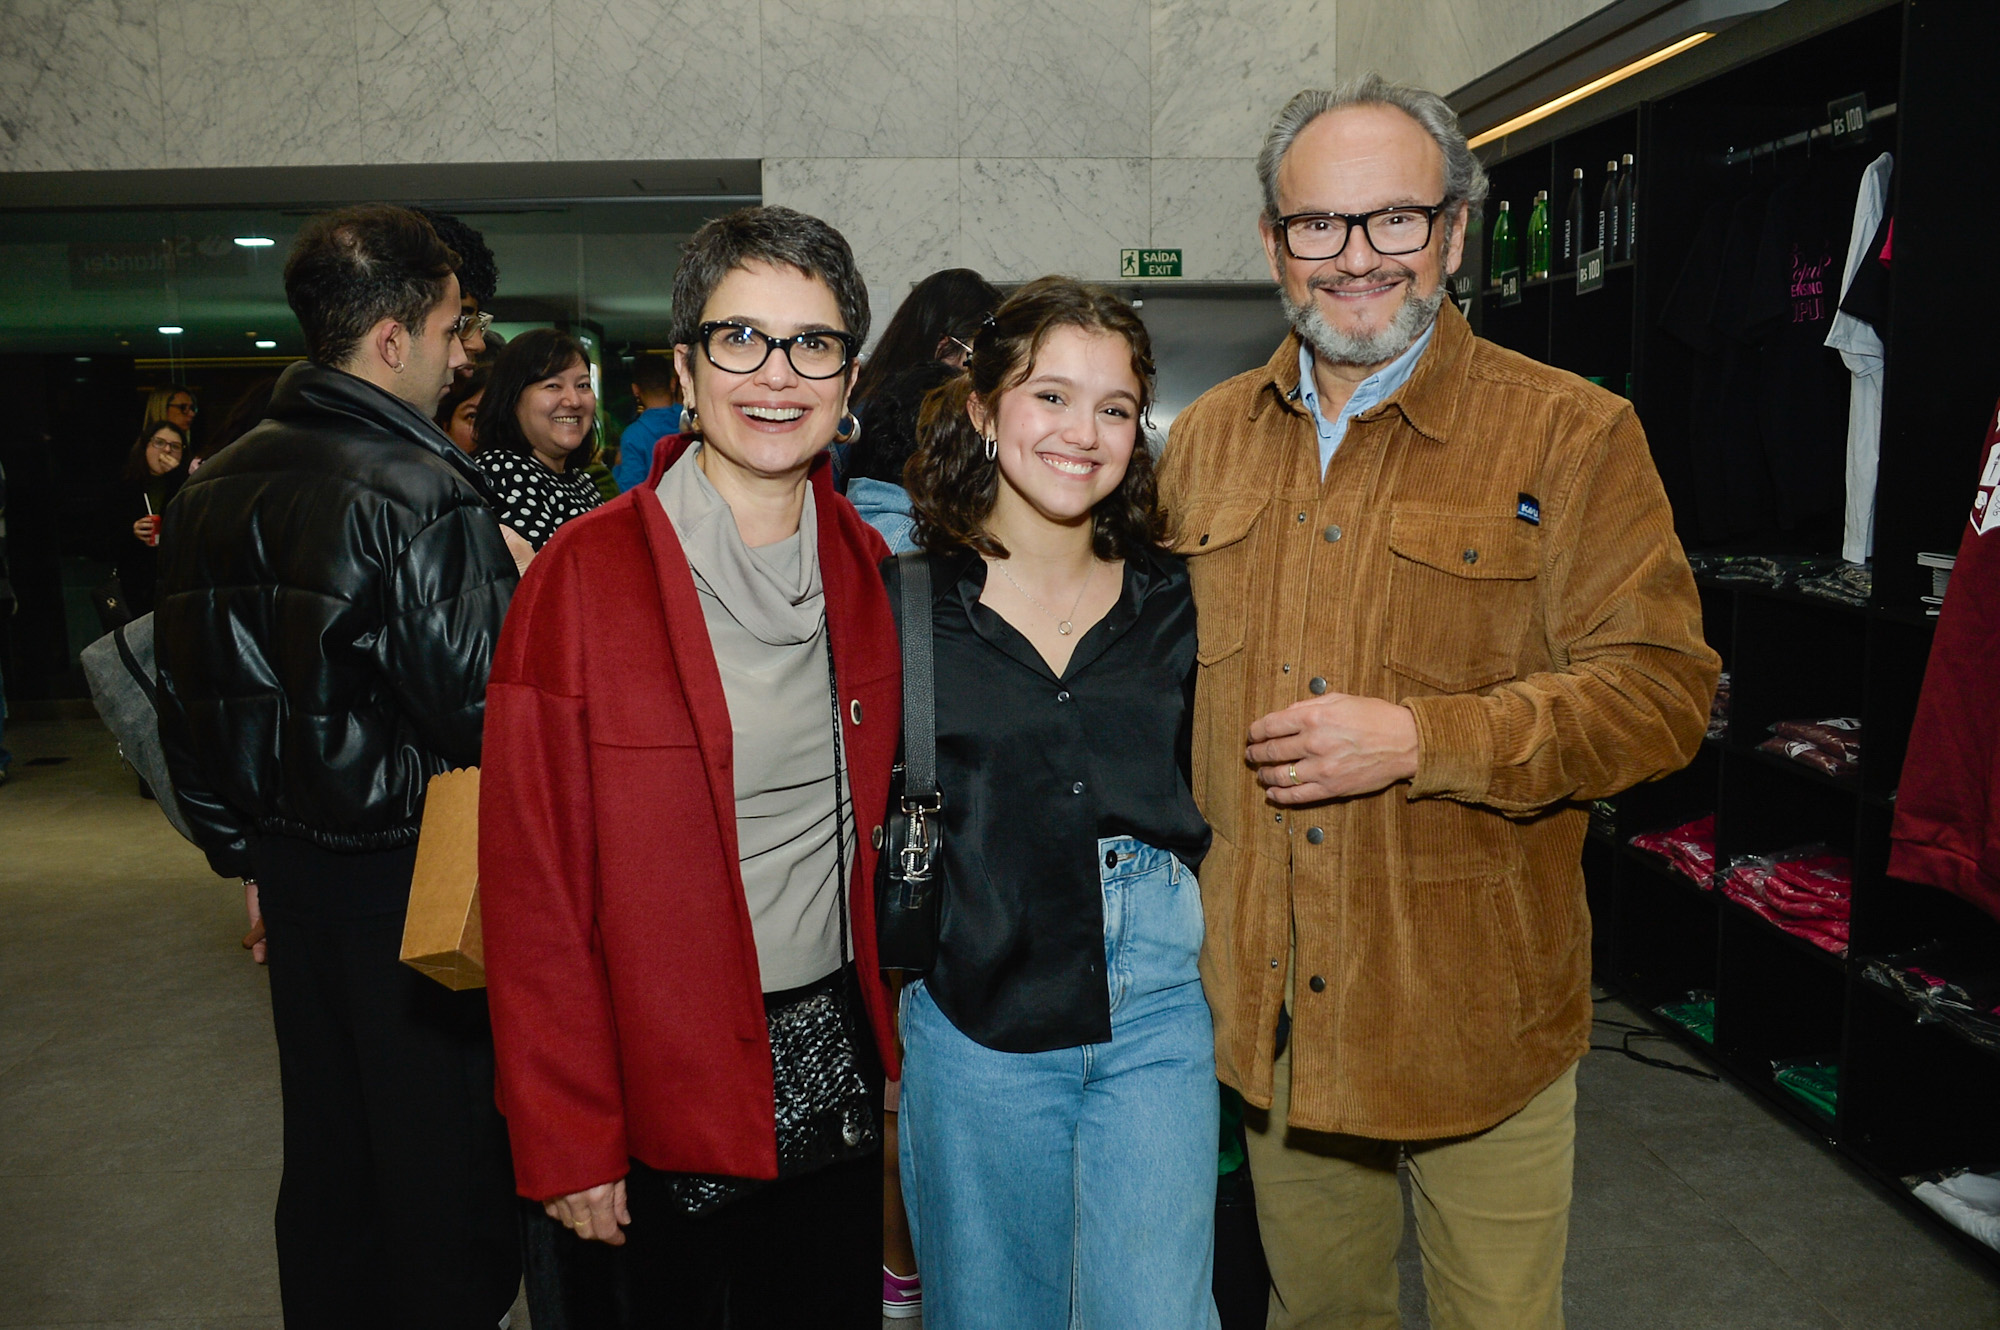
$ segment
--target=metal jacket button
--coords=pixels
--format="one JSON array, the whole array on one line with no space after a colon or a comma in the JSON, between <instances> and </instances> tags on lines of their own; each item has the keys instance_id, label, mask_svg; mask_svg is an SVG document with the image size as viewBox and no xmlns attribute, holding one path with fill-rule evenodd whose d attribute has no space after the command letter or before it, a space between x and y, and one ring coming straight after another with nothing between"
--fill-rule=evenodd
<instances>
[{"instance_id":1,"label":"metal jacket button","mask_svg":"<svg viewBox=\"0 0 2000 1330\"><path fill-rule=\"evenodd\" d=\"M1071 788L1072 794L1079 795L1084 792L1085 786L1083 782L1079 781L1074 783Z\"/></svg>"},{"instance_id":2,"label":"metal jacket button","mask_svg":"<svg viewBox=\"0 0 2000 1330\"><path fill-rule=\"evenodd\" d=\"M1055 700L1059 703L1064 703L1071 699L1071 693L1065 690L1057 693Z\"/></svg>"},{"instance_id":3,"label":"metal jacket button","mask_svg":"<svg viewBox=\"0 0 2000 1330\"><path fill-rule=\"evenodd\" d=\"M1462 555L1463 561L1469 565L1478 563L1479 555L1477 550L1473 548L1467 548Z\"/></svg>"},{"instance_id":4,"label":"metal jacket button","mask_svg":"<svg viewBox=\"0 0 2000 1330\"><path fill-rule=\"evenodd\" d=\"M1325 979L1317 975L1313 975L1309 980L1309 987L1313 993L1321 993L1325 991L1327 985Z\"/></svg>"},{"instance_id":5,"label":"metal jacket button","mask_svg":"<svg viewBox=\"0 0 2000 1330\"><path fill-rule=\"evenodd\" d=\"M1309 682L1309 691L1315 695L1322 695L1327 691L1328 687L1327 681L1322 677L1315 676Z\"/></svg>"},{"instance_id":6,"label":"metal jacket button","mask_svg":"<svg viewBox=\"0 0 2000 1330\"><path fill-rule=\"evenodd\" d=\"M1337 525L1329 525L1323 529L1323 538L1329 543L1339 542L1343 534L1341 527Z\"/></svg>"},{"instance_id":7,"label":"metal jacket button","mask_svg":"<svg viewBox=\"0 0 2000 1330\"><path fill-rule=\"evenodd\" d=\"M1323 843L1326 835L1321 827L1311 827L1307 833L1307 838L1310 844L1319 845Z\"/></svg>"}]
</instances>

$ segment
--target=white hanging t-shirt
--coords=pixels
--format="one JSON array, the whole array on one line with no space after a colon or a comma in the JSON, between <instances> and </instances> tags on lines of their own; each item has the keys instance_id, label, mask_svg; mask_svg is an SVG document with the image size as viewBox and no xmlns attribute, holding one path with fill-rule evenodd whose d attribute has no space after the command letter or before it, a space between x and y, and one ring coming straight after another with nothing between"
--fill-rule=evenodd
<instances>
[{"instance_id":1,"label":"white hanging t-shirt","mask_svg":"<svg viewBox=\"0 0 2000 1330\"><path fill-rule=\"evenodd\" d=\"M1879 460L1885 359L1883 342L1877 328L1838 309L1824 344L1840 352L1851 377L1846 455L1846 498L1842 558L1860 564L1871 556L1877 472ZM1842 301L1860 266L1871 258L1870 246L1887 210L1893 155L1885 152L1866 167L1860 184L1841 286Z\"/></svg>"}]
</instances>

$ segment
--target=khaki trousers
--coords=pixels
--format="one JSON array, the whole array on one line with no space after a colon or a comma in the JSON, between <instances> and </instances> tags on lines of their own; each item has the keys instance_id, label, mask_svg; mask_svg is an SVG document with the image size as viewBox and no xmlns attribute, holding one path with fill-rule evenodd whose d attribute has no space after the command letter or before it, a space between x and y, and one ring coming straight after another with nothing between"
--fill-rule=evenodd
<instances>
[{"instance_id":1,"label":"khaki trousers","mask_svg":"<svg viewBox=\"0 0 2000 1330\"><path fill-rule=\"evenodd\" d=\"M1562 1330L1562 1283L1574 1160L1576 1069L1573 1065L1514 1116L1478 1135L1433 1142L1396 1142L1287 1128L1290 1081L1289 1049L1276 1063L1273 1108L1245 1112L1246 1139L1261 1235L1273 1282L1268 1330L1399 1330L1398 1254L1404 1217L1397 1161L1407 1159L1431 1325L1437 1330Z\"/></svg>"}]
</instances>

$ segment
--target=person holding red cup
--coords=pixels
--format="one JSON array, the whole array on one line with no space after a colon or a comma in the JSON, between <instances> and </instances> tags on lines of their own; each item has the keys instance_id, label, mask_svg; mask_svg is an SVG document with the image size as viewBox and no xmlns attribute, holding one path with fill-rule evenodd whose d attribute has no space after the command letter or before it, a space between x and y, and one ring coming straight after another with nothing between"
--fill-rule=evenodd
<instances>
[{"instance_id":1,"label":"person holding red cup","mask_svg":"<svg viewBox=\"0 0 2000 1330\"><path fill-rule=\"evenodd\" d=\"M140 432L131 449L119 482L113 511L119 529L115 540L117 575L127 611L133 618L153 610L161 514L186 477L186 434L175 422L154 419ZM123 535L129 529L130 541Z\"/></svg>"}]
</instances>

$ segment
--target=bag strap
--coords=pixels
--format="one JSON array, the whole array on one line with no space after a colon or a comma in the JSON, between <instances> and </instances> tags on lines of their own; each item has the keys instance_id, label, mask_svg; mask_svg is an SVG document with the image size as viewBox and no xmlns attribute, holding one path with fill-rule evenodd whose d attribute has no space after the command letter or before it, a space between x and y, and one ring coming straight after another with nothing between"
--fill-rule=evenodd
<instances>
[{"instance_id":1,"label":"bag strap","mask_svg":"<svg viewBox=\"0 0 2000 1330\"><path fill-rule=\"evenodd\" d=\"M126 625L122 624L113 630L112 637L122 663L145 695L148 704L157 711L157 699L156 686L151 676L142 666L126 638Z\"/></svg>"},{"instance_id":2,"label":"bag strap","mask_svg":"<svg viewBox=\"0 0 2000 1330\"><path fill-rule=\"evenodd\" d=\"M842 971L846 970L852 959L849 942L851 922L848 905L848 872L845 851L845 828L843 792L846 783L840 699L829 617L823 621L831 698L834 811L834 841L836 853L836 904Z\"/></svg>"},{"instance_id":3,"label":"bag strap","mask_svg":"<svg viewBox=\"0 0 2000 1330\"><path fill-rule=\"evenodd\" d=\"M903 719L904 801L936 808L938 800L935 730L935 685L933 643L933 602L931 569L927 556L919 551L897 555L901 578L901 636Z\"/></svg>"}]
</instances>

